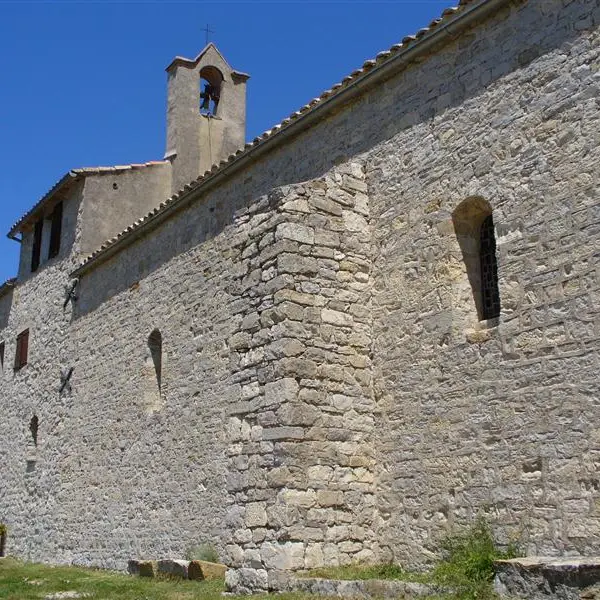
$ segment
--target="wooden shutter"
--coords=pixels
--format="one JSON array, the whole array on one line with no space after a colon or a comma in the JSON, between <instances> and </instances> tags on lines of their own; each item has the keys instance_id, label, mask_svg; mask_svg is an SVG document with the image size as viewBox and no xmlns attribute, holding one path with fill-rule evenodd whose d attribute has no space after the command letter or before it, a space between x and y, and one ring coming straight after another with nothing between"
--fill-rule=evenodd
<instances>
[{"instance_id":1,"label":"wooden shutter","mask_svg":"<svg viewBox=\"0 0 600 600\"><path fill-rule=\"evenodd\" d=\"M31 272L35 272L38 268L40 264L41 247L42 243L43 224L44 222L42 218L35 223L31 263Z\"/></svg>"},{"instance_id":2,"label":"wooden shutter","mask_svg":"<svg viewBox=\"0 0 600 600\"><path fill-rule=\"evenodd\" d=\"M15 371L20 369L27 364L28 360L29 331L30 330L25 330L17 336L17 343L15 357Z\"/></svg>"},{"instance_id":3,"label":"wooden shutter","mask_svg":"<svg viewBox=\"0 0 600 600\"><path fill-rule=\"evenodd\" d=\"M53 258L59 254L60 248L62 225L63 207L63 203L59 202L54 209L51 216L51 232L48 257Z\"/></svg>"}]
</instances>

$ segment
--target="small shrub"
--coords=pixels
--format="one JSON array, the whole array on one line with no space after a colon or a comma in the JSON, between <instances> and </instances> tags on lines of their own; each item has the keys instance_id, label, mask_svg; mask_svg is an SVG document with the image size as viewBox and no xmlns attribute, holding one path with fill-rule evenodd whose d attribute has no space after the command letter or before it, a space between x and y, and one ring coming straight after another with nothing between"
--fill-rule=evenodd
<instances>
[{"instance_id":1,"label":"small shrub","mask_svg":"<svg viewBox=\"0 0 600 600\"><path fill-rule=\"evenodd\" d=\"M215 547L209 543L203 543L189 548L186 552L186 560L200 560L208 562L219 563L220 559L219 555Z\"/></svg>"},{"instance_id":2,"label":"small shrub","mask_svg":"<svg viewBox=\"0 0 600 600\"><path fill-rule=\"evenodd\" d=\"M1 522L0 523L0 536L5 535L7 534L8 530L7 525Z\"/></svg>"},{"instance_id":3,"label":"small shrub","mask_svg":"<svg viewBox=\"0 0 600 600\"><path fill-rule=\"evenodd\" d=\"M456 597L462 600L487 600L495 596L491 585L494 577L494 560L517 557L517 546L511 546L505 551L500 550L495 543L490 528L481 516L469 529L461 533L450 534L441 543L443 558L433 571L433 578L435 582L442 586L450 588L454 591Z\"/></svg>"}]
</instances>

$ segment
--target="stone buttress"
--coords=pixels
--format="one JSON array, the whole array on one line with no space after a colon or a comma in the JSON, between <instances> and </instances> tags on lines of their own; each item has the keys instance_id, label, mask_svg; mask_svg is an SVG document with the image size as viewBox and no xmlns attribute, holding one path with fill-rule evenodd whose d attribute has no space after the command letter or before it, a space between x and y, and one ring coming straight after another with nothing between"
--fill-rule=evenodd
<instances>
[{"instance_id":1,"label":"stone buttress","mask_svg":"<svg viewBox=\"0 0 600 600\"><path fill-rule=\"evenodd\" d=\"M228 510L227 585L231 591L242 592L284 588L290 571L372 560L377 556L373 442L373 403L370 349L370 239L366 187L362 166L353 162L320 179L279 188L263 199L273 209L250 218L250 236L243 240L242 261L236 292L245 300L237 332L230 338L234 380L240 384L241 400L229 410L228 492L231 505Z\"/></svg>"}]
</instances>

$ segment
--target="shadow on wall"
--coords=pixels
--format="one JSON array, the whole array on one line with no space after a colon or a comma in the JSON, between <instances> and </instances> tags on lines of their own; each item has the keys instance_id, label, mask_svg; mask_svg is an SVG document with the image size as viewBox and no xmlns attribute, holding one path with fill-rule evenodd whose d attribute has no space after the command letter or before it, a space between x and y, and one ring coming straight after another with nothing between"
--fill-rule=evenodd
<instances>
[{"instance_id":1,"label":"shadow on wall","mask_svg":"<svg viewBox=\"0 0 600 600\"><path fill-rule=\"evenodd\" d=\"M30 279L46 268L62 261L71 255L76 242L78 219L83 196L83 181L74 180L65 185L63 193L67 199L48 204L36 224L28 231L24 233L21 248L19 270L19 280L20 284ZM54 249L50 247L53 227L52 216L60 209L60 215L57 239L58 243ZM36 226L40 227L42 238L36 242L41 246L37 248L38 257L36 261L33 260ZM36 267L32 268L35 261Z\"/></svg>"},{"instance_id":2,"label":"shadow on wall","mask_svg":"<svg viewBox=\"0 0 600 600\"><path fill-rule=\"evenodd\" d=\"M4 329L8 326L11 309L13 301L14 290L9 288L0 298L0 330Z\"/></svg>"},{"instance_id":3,"label":"shadow on wall","mask_svg":"<svg viewBox=\"0 0 600 600\"><path fill-rule=\"evenodd\" d=\"M264 211L263 196L273 197L281 186L317 179L334 167L370 150L404 131L430 120L476 96L500 78L528 64L579 33L572 28L556 29L555 15L549 8L542 13L539 9L540 2L516 6L510 4L499 10L494 19L497 35L505 27L514 41L503 51L501 63L493 68L489 65L486 78L480 75L482 61L494 55L494 40L484 23L475 32L466 31L453 41L446 38L447 47L428 57L416 67L405 69L384 84L380 83L337 113L313 125L276 150L257 158L251 166L228 177L225 183L186 201L187 206L156 229L150 231L121 253L82 277L80 299L73 318L91 312L107 299L132 286L175 257L219 234L239 216L249 213L252 207L258 206ZM547 0L561 10L573 12L564 18L574 22L587 8L575 2L564 8L556 0ZM520 36L516 21L531 22L536 22L537 43L532 43L525 28ZM476 269L471 269L469 276L474 290L477 285ZM440 64L453 66L445 77L440 76ZM481 302L477 312L484 314ZM523 15L524 10L535 14Z\"/></svg>"},{"instance_id":4,"label":"shadow on wall","mask_svg":"<svg viewBox=\"0 0 600 600\"><path fill-rule=\"evenodd\" d=\"M227 261L230 267L227 272L231 272L237 260L241 260L238 250L245 238L244 230L250 218L265 220L262 216L270 212L283 195L277 190L267 197L261 197L250 206L242 194L235 194L235 182L217 189L214 194L180 211L168 221L138 240L104 263L99 265L81 277L78 292L78 297L72 317L75 320L95 310L107 300L127 290L136 290L140 282L163 267L173 259L178 256L177 270L195 279L210 278L214 276L216 262ZM172 290L185 283L180 278L174 278L169 285ZM220 237L211 246L211 251L205 245ZM197 248L201 248L201 252L193 252ZM188 264L182 269L181 262Z\"/></svg>"}]
</instances>

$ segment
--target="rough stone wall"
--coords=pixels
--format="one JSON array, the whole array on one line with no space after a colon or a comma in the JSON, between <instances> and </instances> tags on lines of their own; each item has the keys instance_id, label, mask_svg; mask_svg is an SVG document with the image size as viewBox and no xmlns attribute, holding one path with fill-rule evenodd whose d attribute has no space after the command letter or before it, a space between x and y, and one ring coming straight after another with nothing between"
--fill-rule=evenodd
<instances>
[{"instance_id":1,"label":"rough stone wall","mask_svg":"<svg viewBox=\"0 0 600 600\"><path fill-rule=\"evenodd\" d=\"M31 235L24 235L19 285L0 300L0 340L6 343L4 369L0 375L1 402L0 433L0 520L9 526L7 552L33 560L50 560L57 555L56 520L77 519L77 515L63 512L58 492L62 484L60 463L67 458L63 454L64 443L71 433L64 428L64 419L69 410L67 400L59 395L61 371L70 364L70 355L64 343L65 335L69 328L70 312L63 309L70 273L76 265L77 231L75 225L81 205L81 189L77 188L64 204L62 241L59 256L43 263L34 275L30 274ZM28 364L19 371L13 371L17 335L26 329L30 331ZM39 418L38 446L34 446L29 425L34 413Z\"/></svg>"},{"instance_id":2,"label":"rough stone wall","mask_svg":"<svg viewBox=\"0 0 600 600\"><path fill-rule=\"evenodd\" d=\"M33 558L122 567L131 555L180 553L201 538L213 540L232 567L229 585L242 590L279 587L287 570L375 557L422 565L436 535L484 510L502 535L524 531L535 551L598 551L598 483L594 470L597 447L597 292L598 2L532 0L511 5L416 66L411 67L237 174L83 277L76 312L61 312L69 264L50 266L16 286L6 337L12 340L30 317L37 328L33 363L19 376L3 378L2 460L0 518L11 526L10 551ZM503 311L497 327L479 323L451 218L456 206L468 196L482 196L494 207ZM24 475L29 417L34 403L43 404L36 475ZM157 399L147 355L147 338L156 327L163 333L163 387ZM59 366L75 367L71 391L65 397L53 397Z\"/></svg>"},{"instance_id":3,"label":"rough stone wall","mask_svg":"<svg viewBox=\"0 0 600 600\"><path fill-rule=\"evenodd\" d=\"M504 541L520 539L526 552L544 554L568 552L597 553L600 542L600 490L597 473L599 368L598 291L599 206L598 181L600 114L598 108L599 8L597 2L546 2L520 4L431 60L440 75L453 71L456 85L482 91L458 105L439 109L446 100L441 88L433 88L429 94L416 93L403 106L413 125L372 152L366 164L374 232L373 275L373 347L378 440L378 500L382 521L380 536L387 556L405 564L422 564L448 527L468 523L478 513L484 514ZM498 323L479 323L451 214L462 201L475 195L491 203L495 225L502 314ZM482 88L494 70L506 71L506 76ZM567 32L579 32L576 38L567 39Z\"/></svg>"},{"instance_id":4,"label":"rough stone wall","mask_svg":"<svg viewBox=\"0 0 600 600\"><path fill-rule=\"evenodd\" d=\"M321 179L276 190L266 198L278 208L271 215L250 216L248 234L242 241L242 263L238 276L241 301L236 331L230 340L234 380L241 382L241 401L229 408L228 488L232 503L227 520L232 533L227 546L228 584L231 589L247 591L282 587L289 570L373 560L376 556L373 445L373 402L370 372L370 239L366 185L361 164L349 163Z\"/></svg>"}]
</instances>

